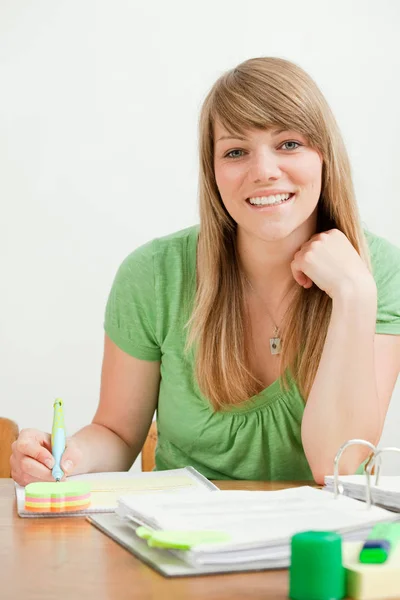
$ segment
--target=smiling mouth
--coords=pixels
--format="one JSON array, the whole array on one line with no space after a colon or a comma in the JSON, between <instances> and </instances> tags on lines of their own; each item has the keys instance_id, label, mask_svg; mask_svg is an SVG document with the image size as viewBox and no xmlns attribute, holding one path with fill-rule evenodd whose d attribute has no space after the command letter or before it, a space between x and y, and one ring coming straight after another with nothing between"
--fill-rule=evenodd
<instances>
[{"instance_id":1,"label":"smiling mouth","mask_svg":"<svg viewBox=\"0 0 400 600\"><path fill-rule=\"evenodd\" d=\"M295 196L295 192L288 195L284 195L287 197L282 198L283 195L281 195L277 198L273 197L273 200L268 198L272 198L272 197L266 197L252 198L250 201L250 198L247 198L246 201L250 206L255 207L262 207L277 206L288 202Z\"/></svg>"}]
</instances>

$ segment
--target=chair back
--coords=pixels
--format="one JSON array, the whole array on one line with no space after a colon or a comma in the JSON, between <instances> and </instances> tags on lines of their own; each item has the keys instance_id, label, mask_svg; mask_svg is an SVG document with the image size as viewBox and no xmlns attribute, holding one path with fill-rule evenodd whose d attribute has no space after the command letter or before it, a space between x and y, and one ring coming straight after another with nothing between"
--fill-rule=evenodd
<instances>
[{"instance_id":1,"label":"chair back","mask_svg":"<svg viewBox=\"0 0 400 600\"><path fill-rule=\"evenodd\" d=\"M155 466L155 451L157 444L157 424L154 420L151 425L145 442L142 449L141 456L141 463L142 471L152 471Z\"/></svg>"},{"instance_id":2,"label":"chair back","mask_svg":"<svg viewBox=\"0 0 400 600\"><path fill-rule=\"evenodd\" d=\"M7 478L11 477L10 459L12 451L12 443L17 439L19 432L17 424L12 420L5 418L0 418L0 478Z\"/></svg>"}]
</instances>

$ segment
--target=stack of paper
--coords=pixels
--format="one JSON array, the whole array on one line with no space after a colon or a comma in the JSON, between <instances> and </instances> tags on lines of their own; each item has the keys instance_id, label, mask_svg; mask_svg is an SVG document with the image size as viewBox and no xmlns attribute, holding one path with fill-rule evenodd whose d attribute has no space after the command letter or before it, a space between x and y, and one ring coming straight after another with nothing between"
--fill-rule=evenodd
<instances>
[{"instance_id":1,"label":"stack of paper","mask_svg":"<svg viewBox=\"0 0 400 600\"><path fill-rule=\"evenodd\" d=\"M378 486L374 486L375 480L375 476L371 475L371 496L374 504L381 506L392 511L400 512L400 476L380 476ZM342 493L352 498L364 501L366 500L366 484L367 480L365 475L357 475L347 476L339 475L339 481L340 489ZM324 489L330 492L334 491L334 476L326 476Z\"/></svg>"},{"instance_id":2,"label":"stack of paper","mask_svg":"<svg viewBox=\"0 0 400 600\"><path fill-rule=\"evenodd\" d=\"M272 492L254 491L219 491L212 494L201 492L191 495L173 497L166 495L133 497L129 495L119 497L117 514L135 529L140 525L159 530L182 531L220 531L229 534L229 541L196 545L185 551L171 550L193 566L230 564L261 561L265 568L288 567L290 558L290 538L296 533L307 530L329 530L341 533L344 539L364 539L375 522L400 519L397 515L377 507L367 510L365 504L343 496L335 500L332 494L308 487L301 487Z\"/></svg>"}]
</instances>

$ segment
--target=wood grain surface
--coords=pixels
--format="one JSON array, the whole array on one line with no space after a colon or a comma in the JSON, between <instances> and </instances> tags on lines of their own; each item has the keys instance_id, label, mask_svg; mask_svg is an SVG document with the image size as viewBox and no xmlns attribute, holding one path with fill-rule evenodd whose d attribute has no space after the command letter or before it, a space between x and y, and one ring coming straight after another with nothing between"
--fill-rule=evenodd
<instances>
[{"instance_id":1,"label":"wood grain surface","mask_svg":"<svg viewBox=\"0 0 400 600\"><path fill-rule=\"evenodd\" d=\"M14 484L11 479L2 479L0 483L0 562L1 600L173 600L282 600L287 598L288 574L286 570L239 574L230 574L168 579L158 574L93 526L83 517L57 518L19 518L16 512ZM215 481L216 485L222 489L273 490L299 486L302 482L261 482Z\"/></svg>"}]
</instances>

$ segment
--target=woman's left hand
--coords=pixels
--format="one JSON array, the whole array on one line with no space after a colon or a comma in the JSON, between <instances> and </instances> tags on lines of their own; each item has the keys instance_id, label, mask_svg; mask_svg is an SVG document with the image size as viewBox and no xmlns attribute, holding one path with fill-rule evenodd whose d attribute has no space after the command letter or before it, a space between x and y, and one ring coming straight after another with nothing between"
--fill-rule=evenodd
<instances>
[{"instance_id":1,"label":"woman's left hand","mask_svg":"<svg viewBox=\"0 0 400 600\"><path fill-rule=\"evenodd\" d=\"M291 265L293 276L297 283L308 290L314 283L332 298L341 293L345 286L354 286L375 285L373 277L366 265L348 239L338 228L313 235L307 243L304 243L295 255Z\"/></svg>"}]
</instances>

